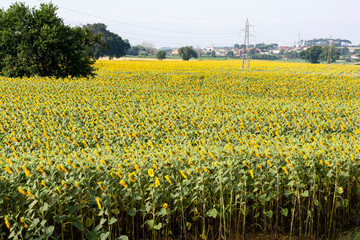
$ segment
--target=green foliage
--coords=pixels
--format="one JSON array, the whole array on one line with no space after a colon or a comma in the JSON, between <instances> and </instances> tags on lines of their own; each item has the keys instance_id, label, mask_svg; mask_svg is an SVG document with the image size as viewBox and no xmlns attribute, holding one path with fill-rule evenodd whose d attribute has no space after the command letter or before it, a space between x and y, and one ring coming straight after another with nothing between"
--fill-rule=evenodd
<instances>
[{"instance_id":1,"label":"green foliage","mask_svg":"<svg viewBox=\"0 0 360 240\"><path fill-rule=\"evenodd\" d=\"M300 58L304 59L310 62L311 63L319 63L319 61L322 61L326 62L328 61L329 51L329 46L322 46L324 47L318 46L313 46L299 53ZM333 46L331 46L331 62L335 62L339 58L340 54L340 49L337 48Z\"/></svg>"},{"instance_id":2,"label":"green foliage","mask_svg":"<svg viewBox=\"0 0 360 240\"><path fill-rule=\"evenodd\" d=\"M274 43L270 44L258 43L260 44L256 44L255 47L256 48L260 49L262 51L267 51L275 49L278 47L278 44Z\"/></svg>"},{"instance_id":3,"label":"green foliage","mask_svg":"<svg viewBox=\"0 0 360 240\"><path fill-rule=\"evenodd\" d=\"M161 50L156 53L156 58L160 60L162 60L166 58L166 51L165 50Z\"/></svg>"},{"instance_id":4,"label":"green foliage","mask_svg":"<svg viewBox=\"0 0 360 240\"><path fill-rule=\"evenodd\" d=\"M130 55L134 56L143 55L140 53L146 53L146 51L145 47L144 47L140 45L135 45L137 46L131 46L127 51L126 55Z\"/></svg>"},{"instance_id":5,"label":"green foliage","mask_svg":"<svg viewBox=\"0 0 360 240\"><path fill-rule=\"evenodd\" d=\"M226 56L231 58L234 57L234 53L231 51L230 51L226 53Z\"/></svg>"},{"instance_id":6,"label":"green foliage","mask_svg":"<svg viewBox=\"0 0 360 240\"><path fill-rule=\"evenodd\" d=\"M321 61L327 62L328 60L329 52L329 48L331 51L331 57L330 62L334 62L340 58L340 49L333 46L323 46L322 48L322 52L320 56Z\"/></svg>"},{"instance_id":7,"label":"green foliage","mask_svg":"<svg viewBox=\"0 0 360 240\"><path fill-rule=\"evenodd\" d=\"M350 55L350 52L348 48L346 47L344 47L340 49L340 55L342 56L346 56Z\"/></svg>"},{"instance_id":8,"label":"green foliage","mask_svg":"<svg viewBox=\"0 0 360 240\"><path fill-rule=\"evenodd\" d=\"M304 59L310 62L311 63L319 63L320 56L322 52L322 47L320 46L314 46L300 52L299 54L300 58Z\"/></svg>"},{"instance_id":9,"label":"green foliage","mask_svg":"<svg viewBox=\"0 0 360 240\"><path fill-rule=\"evenodd\" d=\"M56 15L57 7L52 4L41 4L39 9L30 8L23 3L14 3L6 10L0 10L0 74L9 77L31 76L33 75L48 76L65 77L69 75L74 76L86 76L93 75L95 70L93 66L94 61L92 58L91 46L96 40L95 36L86 29L78 27L74 28L64 25L63 21Z\"/></svg>"},{"instance_id":10,"label":"green foliage","mask_svg":"<svg viewBox=\"0 0 360 240\"><path fill-rule=\"evenodd\" d=\"M331 43L336 46L339 47L343 45L348 45L352 43L351 41L344 39L339 39L341 38L335 39L331 39L325 38L327 39L321 38L318 39L308 40L305 41L305 46L317 46L315 45L325 46L329 45Z\"/></svg>"},{"instance_id":11,"label":"green foliage","mask_svg":"<svg viewBox=\"0 0 360 240\"><path fill-rule=\"evenodd\" d=\"M265 60L275 60L279 59L276 55L270 54L255 54L251 56L252 59Z\"/></svg>"},{"instance_id":12,"label":"green foliage","mask_svg":"<svg viewBox=\"0 0 360 240\"><path fill-rule=\"evenodd\" d=\"M179 56L184 60L188 60L193 57L196 58L198 57L196 51L192 48L188 46L184 47L179 48Z\"/></svg>"},{"instance_id":13,"label":"green foliage","mask_svg":"<svg viewBox=\"0 0 360 240\"><path fill-rule=\"evenodd\" d=\"M101 57L108 56L111 58L115 57L118 58L126 55L126 53L130 47L128 40L123 40L118 34L111 32L108 30L106 25L102 23L97 23L93 24L87 24L86 27L90 29L91 32L95 34L99 34L102 43L99 43L93 46L93 53L95 57L97 59Z\"/></svg>"},{"instance_id":14,"label":"green foliage","mask_svg":"<svg viewBox=\"0 0 360 240\"><path fill-rule=\"evenodd\" d=\"M297 51L291 51L284 53L284 57L288 59L295 59L299 58L299 55Z\"/></svg>"}]
</instances>

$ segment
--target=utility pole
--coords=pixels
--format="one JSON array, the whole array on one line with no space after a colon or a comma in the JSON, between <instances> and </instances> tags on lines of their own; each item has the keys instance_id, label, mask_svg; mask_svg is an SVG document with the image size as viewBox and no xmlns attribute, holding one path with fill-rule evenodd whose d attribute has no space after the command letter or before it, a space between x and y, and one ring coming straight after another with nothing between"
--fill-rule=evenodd
<instances>
[{"instance_id":1,"label":"utility pole","mask_svg":"<svg viewBox=\"0 0 360 240\"><path fill-rule=\"evenodd\" d=\"M249 46L250 32L249 30L250 26L248 19L247 18L245 29L245 35L244 44L243 53L242 64L242 68L245 68L245 64L248 66L246 67L250 67L250 62L249 49L248 51ZM246 62L245 60L246 57Z\"/></svg>"}]
</instances>

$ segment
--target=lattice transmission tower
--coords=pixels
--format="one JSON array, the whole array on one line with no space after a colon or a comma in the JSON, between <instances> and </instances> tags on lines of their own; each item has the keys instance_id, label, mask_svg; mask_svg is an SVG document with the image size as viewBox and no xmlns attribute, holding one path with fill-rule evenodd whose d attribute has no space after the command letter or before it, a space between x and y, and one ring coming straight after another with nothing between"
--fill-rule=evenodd
<instances>
[{"instance_id":1,"label":"lattice transmission tower","mask_svg":"<svg viewBox=\"0 0 360 240\"><path fill-rule=\"evenodd\" d=\"M251 25L250 26L248 19L246 21L245 29L243 29L245 32L245 37L243 47L242 67L243 68L248 67L249 69L250 65L250 57L249 50L250 40L250 36L252 36L250 33L250 27L254 27Z\"/></svg>"}]
</instances>

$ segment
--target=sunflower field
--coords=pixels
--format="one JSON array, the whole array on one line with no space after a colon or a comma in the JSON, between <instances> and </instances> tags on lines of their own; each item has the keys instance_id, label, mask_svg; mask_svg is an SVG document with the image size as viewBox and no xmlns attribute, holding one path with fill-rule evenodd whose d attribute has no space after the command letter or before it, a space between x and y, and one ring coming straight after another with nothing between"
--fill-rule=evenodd
<instances>
[{"instance_id":1,"label":"sunflower field","mask_svg":"<svg viewBox=\"0 0 360 240\"><path fill-rule=\"evenodd\" d=\"M0 77L0 239L244 239L248 233L261 233L273 236L284 235L301 239L334 238L340 233L360 226L360 66L354 66L272 62L254 61L249 69L241 69L241 61L97 61L98 76L90 79L72 78L59 79L38 77L12 79Z\"/></svg>"}]
</instances>

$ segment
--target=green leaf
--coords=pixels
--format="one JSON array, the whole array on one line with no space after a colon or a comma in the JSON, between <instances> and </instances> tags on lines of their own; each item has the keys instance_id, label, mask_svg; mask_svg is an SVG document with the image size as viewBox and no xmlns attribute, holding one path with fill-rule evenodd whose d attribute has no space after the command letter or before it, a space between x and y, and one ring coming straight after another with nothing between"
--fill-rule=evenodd
<instances>
[{"instance_id":1,"label":"green leaf","mask_svg":"<svg viewBox=\"0 0 360 240\"><path fill-rule=\"evenodd\" d=\"M131 208L127 210L127 214L131 216L135 216L136 214L136 209L135 208Z\"/></svg>"},{"instance_id":2,"label":"green leaf","mask_svg":"<svg viewBox=\"0 0 360 240\"><path fill-rule=\"evenodd\" d=\"M44 227L47 221L48 220L42 220L40 224L43 228Z\"/></svg>"},{"instance_id":3,"label":"green leaf","mask_svg":"<svg viewBox=\"0 0 360 240\"><path fill-rule=\"evenodd\" d=\"M98 216L102 216L104 213L104 209L101 209L101 210L98 215Z\"/></svg>"},{"instance_id":4,"label":"green leaf","mask_svg":"<svg viewBox=\"0 0 360 240\"><path fill-rule=\"evenodd\" d=\"M268 218L272 218L273 214L274 213L270 210L271 211L266 212L266 215Z\"/></svg>"},{"instance_id":5,"label":"green leaf","mask_svg":"<svg viewBox=\"0 0 360 240\"><path fill-rule=\"evenodd\" d=\"M155 231L156 230L160 230L162 226L162 223L158 223L158 224L154 226Z\"/></svg>"},{"instance_id":6,"label":"green leaf","mask_svg":"<svg viewBox=\"0 0 360 240\"><path fill-rule=\"evenodd\" d=\"M116 215L120 214L120 213L119 209L111 209L111 213L116 214Z\"/></svg>"},{"instance_id":7,"label":"green leaf","mask_svg":"<svg viewBox=\"0 0 360 240\"><path fill-rule=\"evenodd\" d=\"M102 218L100 221L100 224L102 225L108 220L106 218Z\"/></svg>"},{"instance_id":8,"label":"green leaf","mask_svg":"<svg viewBox=\"0 0 360 240\"><path fill-rule=\"evenodd\" d=\"M53 233L54 229L55 229L53 225L49 226L43 229L44 234L46 238L49 238Z\"/></svg>"},{"instance_id":9,"label":"green leaf","mask_svg":"<svg viewBox=\"0 0 360 240\"><path fill-rule=\"evenodd\" d=\"M109 220L109 223L107 224L111 225L117 222L118 221L117 218L113 217Z\"/></svg>"},{"instance_id":10,"label":"green leaf","mask_svg":"<svg viewBox=\"0 0 360 240\"><path fill-rule=\"evenodd\" d=\"M13 230L14 231L11 231L10 235L8 237L9 239L13 238L16 234L17 233Z\"/></svg>"},{"instance_id":11,"label":"green leaf","mask_svg":"<svg viewBox=\"0 0 360 240\"><path fill-rule=\"evenodd\" d=\"M97 238L97 233L94 231L90 231L92 232L85 232L85 237L89 240L96 240Z\"/></svg>"},{"instance_id":12,"label":"green leaf","mask_svg":"<svg viewBox=\"0 0 360 240\"><path fill-rule=\"evenodd\" d=\"M337 194L341 195L344 191L342 187L338 187L336 190L336 194Z\"/></svg>"},{"instance_id":13,"label":"green leaf","mask_svg":"<svg viewBox=\"0 0 360 240\"><path fill-rule=\"evenodd\" d=\"M154 221L152 218L151 220L147 220L146 222L149 228L152 229L153 229L154 225Z\"/></svg>"},{"instance_id":14,"label":"green leaf","mask_svg":"<svg viewBox=\"0 0 360 240\"><path fill-rule=\"evenodd\" d=\"M284 193L285 196L288 196L292 194L290 190L286 190Z\"/></svg>"},{"instance_id":15,"label":"green leaf","mask_svg":"<svg viewBox=\"0 0 360 240\"><path fill-rule=\"evenodd\" d=\"M288 216L288 210L289 209L285 208L281 210L281 214L286 217Z\"/></svg>"},{"instance_id":16,"label":"green leaf","mask_svg":"<svg viewBox=\"0 0 360 240\"><path fill-rule=\"evenodd\" d=\"M31 209L36 205L38 201L36 200L35 200L29 205L29 209Z\"/></svg>"},{"instance_id":17,"label":"green leaf","mask_svg":"<svg viewBox=\"0 0 360 240\"><path fill-rule=\"evenodd\" d=\"M305 191L300 195L303 197L309 197L309 191L307 190Z\"/></svg>"},{"instance_id":18,"label":"green leaf","mask_svg":"<svg viewBox=\"0 0 360 240\"><path fill-rule=\"evenodd\" d=\"M207 240L207 235L206 237L205 233L203 233L200 235L201 239L206 240Z\"/></svg>"},{"instance_id":19,"label":"green leaf","mask_svg":"<svg viewBox=\"0 0 360 240\"><path fill-rule=\"evenodd\" d=\"M319 206L319 201L318 200L314 200L314 204L315 206Z\"/></svg>"},{"instance_id":20,"label":"green leaf","mask_svg":"<svg viewBox=\"0 0 360 240\"><path fill-rule=\"evenodd\" d=\"M72 214L79 210L80 208L80 206L70 206L69 208L69 212Z\"/></svg>"},{"instance_id":21,"label":"green leaf","mask_svg":"<svg viewBox=\"0 0 360 240\"><path fill-rule=\"evenodd\" d=\"M348 199L342 199L341 202L341 206L346 207L348 207L348 203L349 203Z\"/></svg>"},{"instance_id":22,"label":"green leaf","mask_svg":"<svg viewBox=\"0 0 360 240\"><path fill-rule=\"evenodd\" d=\"M87 228L91 226L93 223L92 219L90 218L86 218L85 225Z\"/></svg>"},{"instance_id":23,"label":"green leaf","mask_svg":"<svg viewBox=\"0 0 360 240\"><path fill-rule=\"evenodd\" d=\"M33 220L30 226L32 228L34 228L39 224L40 220L40 219L37 218Z\"/></svg>"},{"instance_id":24,"label":"green leaf","mask_svg":"<svg viewBox=\"0 0 360 240\"><path fill-rule=\"evenodd\" d=\"M129 239L126 235L122 235L117 239L120 240L129 240Z\"/></svg>"},{"instance_id":25,"label":"green leaf","mask_svg":"<svg viewBox=\"0 0 360 240\"><path fill-rule=\"evenodd\" d=\"M57 215L55 216L55 220L58 224L59 223L63 222L66 218L66 215L59 216Z\"/></svg>"},{"instance_id":26,"label":"green leaf","mask_svg":"<svg viewBox=\"0 0 360 240\"><path fill-rule=\"evenodd\" d=\"M155 214L158 216L163 216L167 215L167 213L165 209L164 208L160 208L162 209L160 210Z\"/></svg>"},{"instance_id":27,"label":"green leaf","mask_svg":"<svg viewBox=\"0 0 360 240\"><path fill-rule=\"evenodd\" d=\"M105 232L107 233L102 233L100 236L100 240L106 240L110 234L110 232Z\"/></svg>"},{"instance_id":28,"label":"green leaf","mask_svg":"<svg viewBox=\"0 0 360 240\"><path fill-rule=\"evenodd\" d=\"M192 224L188 222L187 221L186 226L188 230L189 232L192 226Z\"/></svg>"},{"instance_id":29,"label":"green leaf","mask_svg":"<svg viewBox=\"0 0 360 240\"><path fill-rule=\"evenodd\" d=\"M76 219L74 223L73 221L73 226L77 228L78 230L83 231L84 230L83 226L81 222L77 220Z\"/></svg>"},{"instance_id":30,"label":"green leaf","mask_svg":"<svg viewBox=\"0 0 360 240\"><path fill-rule=\"evenodd\" d=\"M49 208L48 202L47 204L46 201L42 207L41 206L39 210L42 212L46 212Z\"/></svg>"},{"instance_id":31,"label":"green leaf","mask_svg":"<svg viewBox=\"0 0 360 240\"><path fill-rule=\"evenodd\" d=\"M217 210L214 208L213 208L207 212L207 216L211 217L216 218L218 214Z\"/></svg>"}]
</instances>

